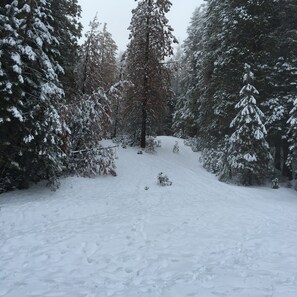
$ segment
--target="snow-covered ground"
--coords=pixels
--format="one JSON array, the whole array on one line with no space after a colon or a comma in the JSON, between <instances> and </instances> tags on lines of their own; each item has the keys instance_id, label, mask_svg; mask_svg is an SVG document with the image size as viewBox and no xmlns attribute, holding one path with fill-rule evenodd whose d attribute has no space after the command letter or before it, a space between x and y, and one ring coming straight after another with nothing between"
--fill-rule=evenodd
<instances>
[{"instance_id":1,"label":"snow-covered ground","mask_svg":"<svg viewBox=\"0 0 297 297\"><path fill-rule=\"evenodd\" d=\"M240 187L220 183L215 177L204 170L198 162L198 155L179 141L180 153L174 154L172 149L176 139L172 137L160 137L162 144L157 153L138 155L135 148L118 149L117 177L100 177L92 179L76 178L66 178L57 192L53 192L39 185L29 190L0 195L0 296L13 297L204 297L297 297L297 195L295 191L283 188L278 190L262 187ZM157 174L162 171L173 181L172 186L162 187L157 184Z\"/></svg>"}]
</instances>

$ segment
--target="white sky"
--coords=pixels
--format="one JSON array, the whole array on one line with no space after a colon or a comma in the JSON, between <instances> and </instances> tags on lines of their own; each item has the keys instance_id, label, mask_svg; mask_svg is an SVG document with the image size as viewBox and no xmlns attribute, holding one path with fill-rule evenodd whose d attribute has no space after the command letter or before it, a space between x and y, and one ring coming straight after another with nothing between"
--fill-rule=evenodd
<instances>
[{"instance_id":1,"label":"white sky","mask_svg":"<svg viewBox=\"0 0 297 297\"><path fill-rule=\"evenodd\" d=\"M81 21L84 27L84 33L88 28L88 24L94 17L97 11L99 20L102 23L107 23L107 30L111 33L113 38L118 46L119 50L121 51L125 50L128 40L129 32L127 29L130 23L131 17L131 10L137 6L137 2L134 0L78 0L78 1L82 8L82 17ZM171 0L172 4L171 10L168 15L169 23L173 28L175 37L181 42L187 37L186 31L195 8L204 2L203 0Z\"/></svg>"}]
</instances>

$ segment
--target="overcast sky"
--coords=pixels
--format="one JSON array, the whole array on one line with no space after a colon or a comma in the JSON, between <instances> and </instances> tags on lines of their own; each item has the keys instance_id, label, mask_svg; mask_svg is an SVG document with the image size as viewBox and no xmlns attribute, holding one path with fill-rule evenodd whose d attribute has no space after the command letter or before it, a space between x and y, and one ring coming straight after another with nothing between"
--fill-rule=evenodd
<instances>
[{"instance_id":1,"label":"overcast sky","mask_svg":"<svg viewBox=\"0 0 297 297\"><path fill-rule=\"evenodd\" d=\"M128 40L129 32L127 29L130 23L131 17L131 10L137 6L137 2L134 0L78 0L78 1L82 8L82 19L81 21L84 27L84 32L86 31L89 23L94 17L97 11L99 20L102 23L107 23L107 29L112 35L120 51L125 50ZM204 2L203 0L171 0L172 4L173 4L170 12L168 15L169 23L173 28L175 37L181 42L187 37L186 31L188 26L194 9Z\"/></svg>"}]
</instances>

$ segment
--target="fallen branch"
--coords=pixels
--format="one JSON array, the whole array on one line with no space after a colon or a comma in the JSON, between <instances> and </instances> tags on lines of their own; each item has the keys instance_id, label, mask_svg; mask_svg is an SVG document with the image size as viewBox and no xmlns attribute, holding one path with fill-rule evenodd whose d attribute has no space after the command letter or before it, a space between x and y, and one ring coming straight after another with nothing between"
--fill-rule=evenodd
<instances>
[{"instance_id":1,"label":"fallen branch","mask_svg":"<svg viewBox=\"0 0 297 297\"><path fill-rule=\"evenodd\" d=\"M75 151L70 151L71 154L80 154L82 153L91 151L96 150L101 151L99 150L109 149L116 148L119 146L117 145L113 145L115 146L103 147L92 149L86 149Z\"/></svg>"}]
</instances>

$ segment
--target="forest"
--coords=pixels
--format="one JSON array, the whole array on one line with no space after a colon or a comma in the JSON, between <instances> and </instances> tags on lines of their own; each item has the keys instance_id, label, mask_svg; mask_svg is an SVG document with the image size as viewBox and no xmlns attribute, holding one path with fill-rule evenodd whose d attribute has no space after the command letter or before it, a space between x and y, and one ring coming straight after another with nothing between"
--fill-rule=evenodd
<instances>
[{"instance_id":1,"label":"forest","mask_svg":"<svg viewBox=\"0 0 297 297\"><path fill-rule=\"evenodd\" d=\"M191 143L193 150L201 152L200 160L205 169L217 175L221 181L245 185L258 185L277 178L293 186L297 170L297 6L296 0L209 0L195 10L188 28L188 38L179 45L166 16L172 5L169 0L138 0L131 19L129 43L125 51L120 54L104 20L93 19L84 38L80 21L81 9L76 0L27 1L23 0L1 0L0 9L0 193L16 189L24 189L37 182L45 180L52 189L57 189L61 177L70 175L89 176L116 174L114 149L102 145L102 139L113 139L116 144L138 146L143 149L153 144L151 139L157 135L173 135L187 140Z\"/></svg>"}]
</instances>

